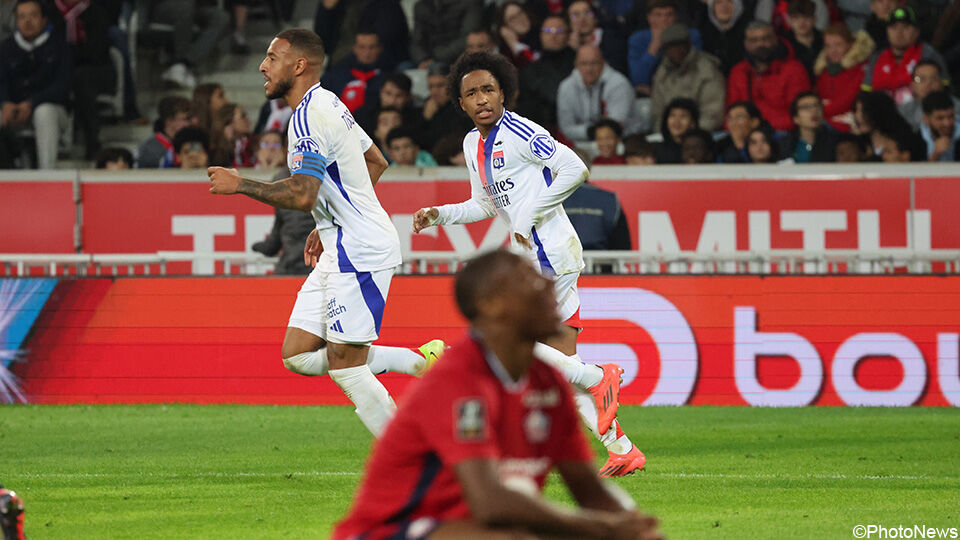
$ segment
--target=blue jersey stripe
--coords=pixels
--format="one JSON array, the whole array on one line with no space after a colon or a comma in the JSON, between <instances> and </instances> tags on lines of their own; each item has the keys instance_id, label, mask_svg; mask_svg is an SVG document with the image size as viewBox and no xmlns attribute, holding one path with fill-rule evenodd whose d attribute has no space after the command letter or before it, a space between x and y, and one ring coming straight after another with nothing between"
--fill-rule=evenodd
<instances>
[{"instance_id":1,"label":"blue jersey stripe","mask_svg":"<svg viewBox=\"0 0 960 540\"><path fill-rule=\"evenodd\" d=\"M379 336L385 305L385 301L381 292L378 288L370 272L357 272L356 274L364 300L372 315L375 323L376 332Z\"/></svg>"},{"instance_id":2,"label":"blue jersey stripe","mask_svg":"<svg viewBox=\"0 0 960 540\"><path fill-rule=\"evenodd\" d=\"M335 184L346 201L361 215L363 215L356 206L352 202L342 182L336 161L332 161L326 168L328 174Z\"/></svg>"},{"instance_id":3,"label":"blue jersey stripe","mask_svg":"<svg viewBox=\"0 0 960 540\"><path fill-rule=\"evenodd\" d=\"M556 273L546 254L542 243L540 240L535 227L532 227L532 237L537 248L537 255L541 268L543 274L549 277L555 276Z\"/></svg>"},{"instance_id":4,"label":"blue jersey stripe","mask_svg":"<svg viewBox=\"0 0 960 540\"><path fill-rule=\"evenodd\" d=\"M521 131L525 132L532 137L535 131L531 128L513 116L508 113L505 115L505 119L516 127Z\"/></svg>"},{"instance_id":5,"label":"blue jersey stripe","mask_svg":"<svg viewBox=\"0 0 960 540\"><path fill-rule=\"evenodd\" d=\"M338 263L341 272L345 272L356 273L357 271L351 261L350 261L342 244L343 232L342 228L338 224L337 239Z\"/></svg>"},{"instance_id":6,"label":"blue jersey stripe","mask_svg":"<svg viewBox=\"0 0 960 540\"><path fill-rule=\"evenodd\" d=\"M495 124L484 142L484 161L483 165L486 176L486 180L488 183L494 181L494 178L492 170L492 162L491 158L493 151L493 147L499 127Z\"/></svg>"},{"instance_id":7,"label":"blue jersey stripe","mask_svg":"<svg viewBox=\"0 0 960 540\"><path fill-rule=\"evenodd\" d=\"M553 179L552 172L548 167L544 167L542 170L543 176L547 187L551 186Z\"/></svg>"},{"instance_id":8,"label":"blue jersey stripe","mask_svg":"<svg viewBox=\"0 0 960 540\"><path fill-rule=\"evenodd\" d=\"M508 129L514 133L525 141L529 141L529 137L517 129L511 124L507 122L503 122L503 125Z\"/></svg>"}]
</instances>

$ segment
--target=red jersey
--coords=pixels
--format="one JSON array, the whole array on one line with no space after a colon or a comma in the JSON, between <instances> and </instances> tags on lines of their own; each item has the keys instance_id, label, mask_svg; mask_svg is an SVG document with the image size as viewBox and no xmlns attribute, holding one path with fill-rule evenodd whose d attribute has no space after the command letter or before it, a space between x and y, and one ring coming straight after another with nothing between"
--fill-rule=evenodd
<instances>
[{"instance_id":1,"label":"red jersey","mask_svg":"<svg viewBox=\"0 0 960 540\"><path fill-rule=\"evenodd\" d=\"M430 527L440 521L465 519L472 517L452 468L459 463L476 457L498 461L500 475L505 483L542 489L547 474L558 462L569 461L593 462L592 452L582 433L568 382L555 369L536 359L523 381L512 381L497 358L471 337L446 352L443 357L408 393L370 456L364 477L350 512L334 531L333 538L339 540L355 539L374 540Z\"/></svg>"}]
</instances>

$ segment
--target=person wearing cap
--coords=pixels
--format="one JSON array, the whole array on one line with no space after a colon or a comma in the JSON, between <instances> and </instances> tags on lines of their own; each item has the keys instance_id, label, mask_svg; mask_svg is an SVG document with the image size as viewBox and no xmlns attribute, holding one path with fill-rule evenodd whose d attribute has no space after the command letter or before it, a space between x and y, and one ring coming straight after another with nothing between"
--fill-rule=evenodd
<instances>
[{"instance_id":1,"label":"person wearing cap","mask_svg":"<svg viewBox=\"0 0 960 540\"><path fill-rule=\"evenodd\" d=\"M646 16L649 28L633 32L628 39L628 60L630 81L640 93L649 94L653 76L662 56L663 32L670 26L678 22L678 6L676 0L646 0ZM698 30L694 29L690 33L690 41L698 49L702 49L702 39Z\"/></svg>"},{"instance_id":2,"label":"person wearing cap","mask_svg":"<svg viewBox=\"0 0 960 540\"><path fill-rule=\"evenodd\" d=\"M720 61L711 54L698 50L692 46L689 27L681 23L676 23L665 29L661 36L663 59L654 76L651 103L652 125L659 125L661 116L667 104L675 98L682 97L690 98L697 103L700 113L700 127L709 131L718 130L723 125L725 88L723 75L720 70Z\"/></svg>"},{"instance_id":3,"label":"person wearing cap","mask_svg":"<svg viewBox=\"0 0 960 540\"><path fill-rule=\"evenodd\" d=\"M880 51L869 66L863 80L862 89L869 91L883 91L891 95L898 104L903 104L913 99L910 89L913 68L922 60L928 59L937 63L941 68L941 74L949 73L941 55L929 44L920 41L920 30L915 12L909 7L896 7L887 22L887 35L890 46Z\"/></svg>"}]
</instances>

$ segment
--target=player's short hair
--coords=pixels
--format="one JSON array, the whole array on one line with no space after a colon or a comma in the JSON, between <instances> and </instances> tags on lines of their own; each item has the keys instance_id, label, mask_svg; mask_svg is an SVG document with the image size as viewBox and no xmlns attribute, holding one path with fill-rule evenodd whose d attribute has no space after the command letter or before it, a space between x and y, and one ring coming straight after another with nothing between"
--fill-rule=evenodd
<instances>
[{"instance_id":1,"label":"player's short hair","mask_svg":"<svg viewBox=\"0 0 960 540\"><path fill-rule=\"evenodd\" d=\"M293 49L304 55L311 63L315 63L319 67L322 63L324 58L325 52L324 46L321 38L314 32L310 30L297 28L284 30L276 34L275 38L288 41Z\"/></svg>"},{"instance_id":2,"label":"player's short hair","mask_svg":"<svg viewBox=\"0 0 960 540\"><path fill-rule=\"evenodd\" d=\"M117 147L107 147L109 148L104 148L96 155L96 169L105 169L108 162L114 162L120 160L124 161L128 165L132 167L134 162L132 153L128 149Z\"/></svg>"},{"instance_id":3,"label":"player's short hair","mask_svg":"<svg viewBox=\"0 0 960 540\"><path fill-rule=\"evenodd\" d=\"M922 109L924 114L929 115L933 114L933 112L941 110L954 109L954 103L951 94L946 90L940 90L938 91L932 92L922 100Z\"/></svg>"},{"instance_id":4,"label":"player's short hair","mask_svg":"<svg viewBox=\"0 0 960 540\"><path fill-rule=\"evenodd\" d=\"M174 152L179 154L185 144L196 142L200 143L206 152L210 153L210 144L209 137L205 131L201 128L193 126L187 126L178 131L173 140Z\"/></svg>"},{"instance_id":5,"label":"player's short hair","mask_svg":"<svg viewBox=\"0 0 960 540\"><path fill-rule=\"evenodd\" d=\"M489 296L492 291L501 288L497 278L502 269L511 269L528 262L520 256L505 250L499 249L472 258L455 274L454 295L458 308L465 318L472 322L479 315L476 304L478 300Z\"/></svg>"},{"instance_id":6,"label":"player's short hair","mask_svg":"<svg viewBox=\"0 0 960 540\"><path fill-rule=\"evenodd\" d=\"M511 108L517 94L518 84L517 69L507 58L499 54L486 52L463 53L453 65L448 76L448 91L450 96L459 98L461 94L461 84L464 77L473 71L486 70L496 79L504 95L506 108Z\"/></svg>"}]
</instances>

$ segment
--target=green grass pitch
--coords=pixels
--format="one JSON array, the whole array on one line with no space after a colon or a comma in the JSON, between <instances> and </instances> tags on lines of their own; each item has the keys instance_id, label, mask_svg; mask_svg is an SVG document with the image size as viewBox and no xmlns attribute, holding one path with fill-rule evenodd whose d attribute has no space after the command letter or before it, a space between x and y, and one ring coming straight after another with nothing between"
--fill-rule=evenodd
<instances>
[{"instance_id":1,"label":"green grass pitch","mask_svg":"<svg viewBox=\"0 0 960 540\"><path fill-rule=\"evenodd\" d=\"M297 407L154 405L146 406L0 406L0 482L25 497L27 534L30 539L324 538L349 505L372 439L348 407ZM960 409L903 409L835 408L759 409L732 407L622 408L620 415L625 428L649 458L647 471L616 480L647 510L661 517L664 532L671 538L851 538L854 525L960 527ZM554 479L548 487L548 498L569 501L562 487Z\"/></svg>"}]
</instances>

